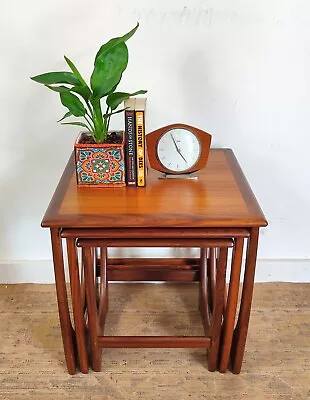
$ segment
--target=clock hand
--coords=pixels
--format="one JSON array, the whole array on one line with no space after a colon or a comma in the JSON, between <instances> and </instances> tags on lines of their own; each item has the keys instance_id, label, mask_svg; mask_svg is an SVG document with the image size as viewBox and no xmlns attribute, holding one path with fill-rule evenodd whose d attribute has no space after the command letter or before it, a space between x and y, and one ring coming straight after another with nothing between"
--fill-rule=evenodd
<instances>
[{"instance_id":1,"label":"clock hand","mask_svg":"<svg viewBox=\"0 0 310 400\"><path fill-rule=\"evenodd\" d=\"M177 144L171 132L170 134L172 139L177 151L179 154L183 159L187 164L187 160L185 159L177 145Z\"/></svg>"},{"instance_id":2,"label":"clock hand","mask_svg":"<svg viewBox=\"0 0 310 400\"><path fill-rule=\"evenodd\" d=\"M187 164L187 161L184 157L180 151L178 151L179 154L183 159Z\"/></svg>"},{"instance_id":3,"label":"clock hand","mask_svg":"<svg viewBox=\"0 0 310 400\"><path fill-rule=\"evenodd\" d=\"M180 153L180 151L172 134L171 132L170 135L172 139L178 153Z\"/></svg>"}]
</instances>

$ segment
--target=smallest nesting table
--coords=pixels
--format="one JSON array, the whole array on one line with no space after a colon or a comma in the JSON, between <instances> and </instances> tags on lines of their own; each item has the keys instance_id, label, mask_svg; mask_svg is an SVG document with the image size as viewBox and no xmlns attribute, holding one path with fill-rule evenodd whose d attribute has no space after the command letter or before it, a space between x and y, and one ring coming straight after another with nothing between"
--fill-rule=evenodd
<instances>
[{"instance_id":1,"label":"smallest nesting table","mask_svg":"<svg viewBox=\"0 0 310 400\"><path fill-rule=\"evenodd\" d=\"M74 159L72 154L42 222L42 227L50 227L60 323L68 372L74 374L78 366L82 373L88 373L90 365L96 372L101 370L101 347L183 347L206 348L208 356L208 370L226 372L231 361L232 373L239 373L241 369L250 315L257 252L259 228L268 224L251 190L231 149L211 149L207 167L198 173L198 180L168 180L158 179L159 173L149 169L146 188L78 188L75 180ZM109 281L167 281L198 282L199 304L205 335L200 337L188 336L134 336L104 336L105 319L108 308L108 291ZM109 247L150 247L199 248L199 257L193 259L163 258L108 258ZM72 304L73 322L70 317L64 270L63 241L66 241ZM245 268L240 305L237 314L241 267L245 242L247 242ZM231 266L228 289L225 285L227 266L230 262ZM87 346L90 342L90 354Z\"/></svg>"}]
</instances>

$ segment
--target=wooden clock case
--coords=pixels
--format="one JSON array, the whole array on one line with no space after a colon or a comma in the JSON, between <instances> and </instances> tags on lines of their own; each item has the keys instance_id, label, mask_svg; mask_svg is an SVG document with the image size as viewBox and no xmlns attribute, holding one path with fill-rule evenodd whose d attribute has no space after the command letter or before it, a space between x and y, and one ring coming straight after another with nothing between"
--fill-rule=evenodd
<instances>
[{"instance_id":1,"label":"wooden clock case","mask_svg":"<svg viewBox=\"0 0 310 400\"><path fill-rule=\"evenodd\" d=\"M187 174L192 173L201 169L206 165L208 158L210 150L211 140L212 136L208 133L192 126L180 123L176 123L158 129L146 135L146 141L148 158L150 167L161 172L168 174L173 174L177 175L186 173ZM159 160L157 150L158 143L163 134L169 131L176 129L183 129L187 130L191 132L196 136L200 143L201 147L201 152L199 157L196 163L192 167L185 171L175 172L177 171L172 171L163 166Z\"/></svg>"}]
</instances>

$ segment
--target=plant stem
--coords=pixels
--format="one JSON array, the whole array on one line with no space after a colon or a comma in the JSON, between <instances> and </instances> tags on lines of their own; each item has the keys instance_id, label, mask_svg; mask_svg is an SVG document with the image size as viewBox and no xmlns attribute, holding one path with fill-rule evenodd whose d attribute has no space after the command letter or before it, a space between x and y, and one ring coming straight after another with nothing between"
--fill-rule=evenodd
<instances>
[{"instance_id":1,"label":"plant stem","mask_svg":"<svg viewBox=\"0 0 310 400\"><path fill-rule=\"evenodd\" d=\"M109 112L110 108L108 105L106 112L107 117L108 115L107 119L106 130L108 132L110 121L111 115L108 114L110 114Z\"/></svg>"},{"instance_id":2,"label":"plant stem","mask_svg":"<svg viewBox=\"0 0 310 400\"><path fill-rule=\"evenodd\" d=\"M93 137L93 133L91 125L90 125L88 120L87 120L85 116L83 117L85 120L86 124L85 124L87 127L89 131L92 135Z\"/></svg>"},{"instance_id":3,"label":"plant stem","mask_svg":"<svg viewBox=\"0 0 310 400\"><path fill-rule=\"evenodd\" d=\"M103 121L103 118L101 108L100 99L93 97L91 97L91 103L93 107L93 111L94 133L96 140L94 140L98 143L102 143L104 142L106 138L105 125Z\"/></svg>"},{"instance_id":4,"label":"plant stem","mask_svg":"<svg viewBox=\"0 0 310 400\"><path fill-rule=\"evenodd\" d=\"M107 131L108 133L110 121L111 117L111 115L108 116L107 125Z\"/></svg>"},{"instance_id":5,"label":"plant stem","mask_svg":"<svg viewBox=\"0 0 310 400\"><path fill-rule=\"evenodd\" d=\"M89 101L86 101L86 105L90 113L91 118L93 121L94 115L93 109L92 109L90 104Z\"/></svg>"},{"instance_id":6,"label":"plant stem","mask_svg":"<svg viewBox=\"0 0 310 400\"><path fill-rule=\"evenodd\" d=\"M89 117L89 113L88 115L87 111L84 117L85 119L88 123L91 129L91 132L94 133L94 126L92 124L92 119L90 115Z\"/></svg>"}]
</instances>

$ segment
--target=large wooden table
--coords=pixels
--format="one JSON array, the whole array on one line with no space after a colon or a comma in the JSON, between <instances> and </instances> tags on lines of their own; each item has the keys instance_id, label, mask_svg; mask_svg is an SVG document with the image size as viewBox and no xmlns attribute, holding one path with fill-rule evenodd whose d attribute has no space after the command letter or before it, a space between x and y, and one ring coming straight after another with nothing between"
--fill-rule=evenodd
<instances>
[{"instance_id":1,"label":"large wooden table","mask_svg":"<svg viewBox=\"0 0 310 400\"><path fill-rule=\"evenodd\" d=\"M42 227L50 227L60 322L68 373L75 374L77 366L84 373L88 373L89 365L98 372L101 367L101 347L200 347L208 349L208 370L226 372L230 364L233 373L240 373L244 353L250 314L258 244L259 228L268 224L232 151L228 149L212 149L207 167L197 173L198 180L170 180L158 179L159 173L149 169L146 188L78 188L76 184L73 154L69 160L42 222ZM199 295L199 307L206 336L198 337L142 337L116 337L103 335L106 314L108 309L108 282L113 280L130 281L198 281ZM200 249L200 257L192 259L170 258L109 258L106 251L110 247L187 247ZM73 314L73 322L70 317L64 270L63 244L66 240ZM245 266L240 306L238 306L241 266L246 241ZM228 289L225 282L228 261L231 265ZM86 350L90 341L90 355Z\"/></svg>"}]
</instances>

